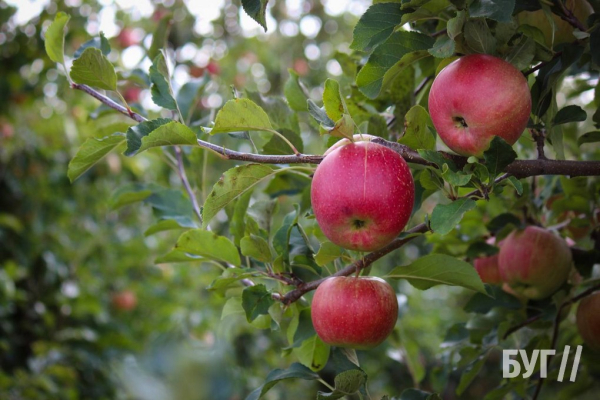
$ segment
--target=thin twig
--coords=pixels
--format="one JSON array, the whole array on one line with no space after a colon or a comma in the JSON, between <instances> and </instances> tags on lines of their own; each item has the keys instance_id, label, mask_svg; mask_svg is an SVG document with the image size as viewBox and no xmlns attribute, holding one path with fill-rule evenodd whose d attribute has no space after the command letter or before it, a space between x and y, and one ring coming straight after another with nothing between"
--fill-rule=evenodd
<instances>
[{"instance_id":1,"label":"thin twig","mask_svg":"<svg viewBox=\"0 0 600 400\"><path fill-rule=\"evenodd\" d=\"M201 223L202 223L202 217L199 205L197 199L193 190L190 184L185 171L183 163L182 151L179 146L175 146L175 150L176 158L177 162L178 174L186 191L187 192L193 207L194 212Z\"/></svg>"},{"instance_id":2,"label":"thin twig","mask_svg":"<svg viewBox=\"0 0 600 400\"><path fill-rule=\"evenodd\" d=\"M505 168L504 172L508 173L520 179L531 176L544 175L591 176L600 176L600 161L543 160L516 160ZM272 164L286 164L309 163L318 164L324 156L316 155L264 155L238 152L203 140L198 139L198 146L211 150L227 159ZM146 118L116 103L109 98L86 85L72 84L73 88L86 92L108 106L138 122L145 122ZM433 165L421 157L418 153L407 146L380 138L372 141L386 146L398 152L407 162L424 165ZM467 162L467 157L447 153L439 152L446 158L452 161L461 169Z\"/></svg>"},{"instance_id":3,"label":"thin twig","mask_svg":"<svg viewBox=\"0 0 600 400\"><path fill-rule=\"evenodd\" d=\"M556 345L558 340L560 321L561 323L561 315L564 308L592 294L600 289L600 283L589 288L583 292L576 296L566 301L564 301L558 309L554 320L553 329L552 339L551 344L551 350L556 349ZM544 382L544 378L540 377L534 394L531 400L537 400ZM547 361L547 365L549 365L554 355L549 354Z\"/></svg>"},{"instance_id":4,"label":"thin twig","mask_svg":"<svg viewBox=\"0 0 600 400\"><path fill-rule=\"evenodd\" d=\"M564 15L559 15L561 19L565 20L567 22L575 28L576 28L583 32L587 30L585 26L578 19L571 10L567 9L564 4L562 0L555 0L554 3L560 8ZM571 4L575 4L574 2Z\"/></svg>"},{"instance_id":5,"label":"thin twig","mask_svg":"<svg viewBox=\"0 0 600 400\"><path fill-rule=\"evenodd\" d=\"M523 73L526 77L527 76L531 74L540 69L551 62L558 57L562 56L562 52L556 52L550 60L542 62L528 70Z\"/></svg>"},{"instance_id":6,"label":"thin twig","mask_svg":"<svg viewBox=\"0 0 600 400\"><path fill-rule=\"evenodd\" d=\"M368 254L359 260L334 273L332 276L348 276L367 267L377 260L391 252L401 247L408 242L415 238L415 236L411 236L406 238L399 238L395 239L389 244L381 249ZM301 284L294 290L287 293L279 299L283 304L288 305L300 299L304 294L316 289L326 278L320 279ZM419 233L426 233L429 229L425 223L422 223L407 231L408 234Z\"/></svg>"}]
</instances>

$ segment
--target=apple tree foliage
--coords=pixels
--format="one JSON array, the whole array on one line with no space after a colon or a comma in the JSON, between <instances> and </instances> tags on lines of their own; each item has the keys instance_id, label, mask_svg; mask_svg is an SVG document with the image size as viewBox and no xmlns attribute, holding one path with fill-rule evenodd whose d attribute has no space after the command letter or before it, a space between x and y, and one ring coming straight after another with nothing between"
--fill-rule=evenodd
<instances>
[{"instance_id":1,"label":"apple tree foliage","mask_svg":"<svg viewBox=\"0 0 600 400\"><path fill-rule=\"evenodd\" d=\"M229 33L221 43L238 57L229 61L248 68L259 59L268 66L267 88L224 70L221 76L207 68L195 75L193 62L184 56L186 46L197 40L189 32L195 20L183 4L161 9L142 27L153 34L142 43L146 63L130 70L119 63L119 46L101 34L93 38L71 28L86 17L64 5L45 16L44 44L49 64L57 64L58 98L69 98L75 117L87 121L86 134L64 172L76 189L107 162L127 164L126 170L102 181L98 196L113 191L107 203L132 230L88 230L99 241L75 254L78 264L94 253L95 264L113 264L106 237L116 242L132 236L152 238L152 251L138 248L129 263L153 261L166 276L178 275L177 285L187 290L210 277L201 289L203 301L188 295L189 308L173 310L173 317L194 321L193 309L211 309L212 322L226 328L204 327L204 332L244 331L242 340L213 354L203 382L212 382L212 399L236 395L250 399L304 393L305 397L430 399L447 398L556 398L592 398L600 385L596 352L585 346L577 382L568 385L556 381L561 356L551 360L548 379L541 380L538 370L529 378L502 379L502 349L546 349L581 344L572 315L568 315L573 298L598 284L593 265L600 262L600 163L600 83L600 3L590 2L596 12L581 22L562 1L466 0L415 0L372 3L340 40L347 45L326 52L339 68L334 77L310 72L311 65L288 63L277 58L288 43L260 42ZM310 209L310 178L324 151L338 140L359 134L374 135L376 141L397 150L411 164L417 196L408 230L384 250L364 255L339 248L324 237ZM427 110L428 91L436 74L459 55L486 53L505 59L524 73L530 85L534 105L528 129L513 148L497 138L481 159L450 155L438 138ZM401 307L395 331L383 345L367 353L329 347L318 338L310 321L310 299L321 278L335 273L349 275L358 271L386 278L397 289ZM551 299L523 302L497 287L483 284L471 263L474 258L499 252L489 239L499 242L513 230L530 223L549 227L572 241L576 273ZM572 42L554 43L538 26L518 23L519 13L538 11L543 25L557 15L574 26ZM268 32L267 7L281 24L286 17L282 7L265 0L241 0L241 9ZM16 291L9 286L25 273L15 256L0 275L6 296ZM144 276L140 269L140 284L156 285L156 291L145 291L145 301L160 304L162 276ZM213 372L235 353L240 366L256 370L240 379L237 371ZM82 273L42 258L39 262L75 280ZM94 368L56 370L49 382L55 385L66 375L93 372ZM128 87L141 88L149 102L126 101ZM428 318L420 302L435 301L442 317ZM235 26L239 9L229 3L223 25ZM77 360L78 351L103 352L99 343L74 349L68 360ZM78 191L80 208L97 192ZM326 38L322 33L311 44L324 53ZM94 112L75 103L98 101L102 103ZM306 2L309 12L324 13L319 2ZM129 383L145 378L144 372L133 373L128 369ZM269 354L261 364L248 362L268 349ZM1 226L19 230L14 221L4 216ZM61 333L86 338L85 328ZM149 337L147 326L129 337ZM150 311L137 317L160 320ZM226 389L218 379L237 381ZM128 250L120 247L118 258L127 258ZM252 41L252 53L239 50ZM164 383L155 390L170 393ZM99 329L109 329L98 316ZM217 106L209 99L225 99ZM168 329L157 322L154 330ZM215 341L208 335L200 343ZM202 6L189 1L188 8Z\"/></svg>"}]
</instances>

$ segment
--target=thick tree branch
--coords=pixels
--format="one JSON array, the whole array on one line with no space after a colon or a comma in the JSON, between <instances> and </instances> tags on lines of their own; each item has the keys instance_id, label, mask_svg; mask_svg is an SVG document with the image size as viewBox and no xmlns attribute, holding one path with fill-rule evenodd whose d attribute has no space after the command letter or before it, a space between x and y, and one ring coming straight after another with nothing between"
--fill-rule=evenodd
<instances>
[{"instance_id":1,"label":"thick tree branch","mask_svg":"<svg viewBox=\"0 0 600 400\"><path fill-rule=\"evenodd\" d=\"M600 161L541 160L516 160L505 168L504 172L519 178L541 175L595 176L600 176ZM203 140L198 140L198 145L211 150L221 155L225 158L233 160L272 164L311 163L318 164L324 156L316 155L264 155L238 152ZM145 122L146 118L115 102L109 98L86 85L72 84L73 88L86 92L106 105L138 122ZM374 142L384 145L398 152L407 162L424 165L433 165L424 159L415 151L404 145L382 139L375 139ZM445 157L452 161L461 169L467 162L467 157L441 152L440 153Z\"/></svg>"},{"instance_id":2,"label":"thick tree branch","mask_svg":"<svg viewBox=\"0 0 600 400\"><path fill-rule=\"evenodd\" d=\"M401 247L416 237L414 236L403 238L397 238L389 244L381 249L368 254L361 259L332 274L332 276L348 276L367 267L377 260L391 252ZM320 279L301 284L294 290L287 293L278 299L284 304L288 305L298 300L306 293L316 289L326 278ZM428 232L429 229L425 223L422 223L407 231L408 234Z\"/></svg>"}]
</instances>

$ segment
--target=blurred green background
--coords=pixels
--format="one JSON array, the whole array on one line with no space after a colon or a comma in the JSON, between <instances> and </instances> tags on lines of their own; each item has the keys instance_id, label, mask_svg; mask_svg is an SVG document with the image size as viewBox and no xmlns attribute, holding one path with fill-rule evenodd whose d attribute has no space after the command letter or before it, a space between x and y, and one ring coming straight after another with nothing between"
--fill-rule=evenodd
<instances>
[{"instance_id":1,"label":"blurred green background","mask_svg":"<svg viewBox=\"0 0 600 400\"><path fill-rule=\"evenodd\" d=\"M168 41L178 65L173 72L176 90L193 77L204 77L206 84L196 115L199 122L213 120L216 110L236 92L252 91L264 94L281 94L291 68L297 72L313 100L321 98L323 81L330 76L344 83L347 54L354 26L371 2L355 0L283 0L270 3L267 34L244 13L237 1L82 0L46 1L13 0L0 2L0 399L138 399L149 400L242 399L262 383L271 369L288 367L296 358L280 349L287 345L285 332L253 328L239 312L222 318L226 296L205 289L223 271L209 263L155 263L156 259L170 251L179 231L152 232L147 230L173 206L192 215L175 172L159 150L129 158L114 152L71 185L67 176L67 164L85 138L109 135L118 126L125 130L132 122L101 107L91 96L70 89L62 71L46 57L42 35L58 10L71 14L65 52L69 54L102 30L114 49L108 58L119 68L121 93L141 112L158 112L142 79L130 73L137 68L147 71L151 63L144 55L162 16L172 12L174 21ZM374 397L416 386L413 377L427 373L424 389L441 391L445 399L458 398L454 393L461 371L454 370L457 353L439 351L449 327L468 318L462 308L471 294L446 286L420 293L404 282L397 283L402 319L388 345L358 355L369 376L369 390ZM418 240L377 263L375 273L383 272L436 248L451 254L464 254L467 245L457 237L435 238ZM188 172L202 202L221 173L234 165L196 148L187 155L199 168L190 168ZM485 234L481 220L521 206L499 196L462 221L461 231L471 237ZM500 353L491 355L479 378L460 399L479 399L500 382ZM306 207L306 186L299 193L272 199L263 193L253 208L278 207L271 223L277 227L296 202ZM313 382L289 381L269 391L268 399L308 399L325 387ZM151 183L164 189L141 202L119 208L118 188ZM322 153L326 146L306 114L299 121L306 153ZM227 135L214 140L242 151L252 151L252 142ZM334 376L336 353L321 375L329 381ZM542 181L551 193L556 180ZM430 212L436 196L422 208Z\"/></svg>"}]
</instances>

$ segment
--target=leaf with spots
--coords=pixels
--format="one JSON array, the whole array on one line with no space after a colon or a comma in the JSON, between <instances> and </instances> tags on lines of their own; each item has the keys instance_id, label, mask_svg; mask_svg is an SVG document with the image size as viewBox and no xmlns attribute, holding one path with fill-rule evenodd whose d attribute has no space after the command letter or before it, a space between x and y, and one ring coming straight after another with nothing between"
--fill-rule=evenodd
<instances>
[{"instance_id":1,"label":"leaf with spots","mask_svg":"<svg viewBox=\"0 0 600 400\"><path fill-rule=\"evenodd\" d=\"M330 346L326 345L316 334L304 341L300 347L293 350L301 363L309 368L313 371L316 372L324 368L329 358L330 350Z\"/></svg>"},{"instance_id":2,"label":"leaf with spots","mask_svg":"<svg viewBox=\"0 0 600 400\"><path fill-rule=\"evenodd\" d=\"M214 216L229 203L248 191L261 181L274 175L279 171L269 166L260 164L247 164L230 169L224 173L220 179L214 186L211 192L206 199L203 209L203 227L205 228Z\"/></svg>"},{"instance_id":3,"label":"leaf with spots","mask_svg":"<svg viewBox=\"0 0 600 400\"><path fill-rule=\"evenodd\" d=\"M177 241L176 250L187 253L200 256L218 261L223 261L236 266L241 266L240 257L236 246L227 238L205 230L197 229L193 229L182 234Z\"/></svg>"}]
</instances>

